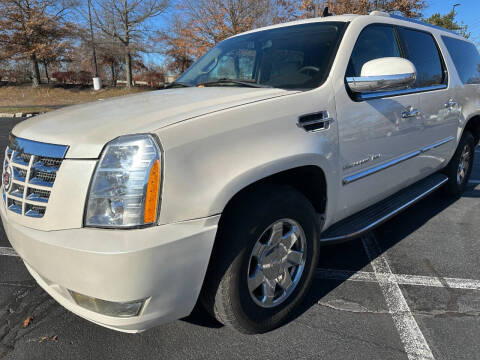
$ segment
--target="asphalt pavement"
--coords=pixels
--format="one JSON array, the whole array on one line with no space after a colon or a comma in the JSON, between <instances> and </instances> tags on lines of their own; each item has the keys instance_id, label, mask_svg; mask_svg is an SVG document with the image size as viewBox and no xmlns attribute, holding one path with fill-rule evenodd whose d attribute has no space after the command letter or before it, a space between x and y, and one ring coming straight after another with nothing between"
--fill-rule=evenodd
<instances>
[{"instance_id":1,"label":"asphalt pavement","mask_svg":"<svg viewBox=\"0 0 480 360\"><path fill-rule=\"evenodd\" d=\"M472 180L466 193L460 199L446 199L439 192L427 198L363 238L346 243L322 248L320 265L308 297L294 320L280 329L263 335L245 336L218 324L197 308L191 316L136 335L123 334L97 326L65 310L38 287L19 258L15 256L4 233L0 227L0 358L13 359L274 359L387 359L430 360L434 359L475 360L480 357L480 151L477 150ZM19 119L0 119L0 149L5 148L9 131ZM24 321L30 316L34 317L28 327L24 328Z\"/></svg>"}]
</instances>

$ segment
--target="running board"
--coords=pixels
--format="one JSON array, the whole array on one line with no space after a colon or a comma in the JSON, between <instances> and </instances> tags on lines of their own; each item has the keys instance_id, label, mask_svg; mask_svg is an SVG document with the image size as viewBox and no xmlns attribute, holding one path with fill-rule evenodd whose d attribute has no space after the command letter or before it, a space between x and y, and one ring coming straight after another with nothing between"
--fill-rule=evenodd
<instances>
[{"instance_id":1,"label":"running board","mask_svg":"<svg viewBox=\"0 0 480 360\"><path fill-rule=\"evenodd\" d=\"M340 242L357 238L364 233L369 231L385 222L409 207L427 196L439 188L448 181L448 177L442 174L434 174L400 191L386 199L339 222L333 225L323 233L320 240L322 244Z\"/></svg>"}]
</instances>

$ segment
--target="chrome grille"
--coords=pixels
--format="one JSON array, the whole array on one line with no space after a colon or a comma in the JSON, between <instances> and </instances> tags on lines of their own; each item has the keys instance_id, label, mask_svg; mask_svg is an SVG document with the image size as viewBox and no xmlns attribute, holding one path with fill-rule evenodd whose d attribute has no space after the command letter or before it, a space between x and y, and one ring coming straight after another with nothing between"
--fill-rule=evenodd
<instances>
[{"instance_id":1,"label":"chrome grille","mask_svg":"<svg viewBox=\"0 0 480 360\"><path fill-rule=\"evenodd\" d=\"M48 144L17 138L10 136L10 143L5 152L5 157L3 171L2 182L3 198L8 210L21 215L33 218L40 218L44 217L57 174L59 170L68 147L60 145ZM6 191L5 178L5 174L8 170L10 178L10 184Z\"/></svg>"}]
</instances>

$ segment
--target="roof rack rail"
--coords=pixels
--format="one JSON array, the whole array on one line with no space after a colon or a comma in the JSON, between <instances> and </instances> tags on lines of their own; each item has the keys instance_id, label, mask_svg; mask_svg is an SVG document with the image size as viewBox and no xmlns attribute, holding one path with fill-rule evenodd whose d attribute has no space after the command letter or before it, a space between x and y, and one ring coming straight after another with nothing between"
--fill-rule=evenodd
<instances>
[{"instance_id":1,"label":"roof rack rail","mask_svg":"<svg viewBox=\"0 0 480 360\"><path fill-rule=\"evenodd\" d=\"M390 14L389 15L390 17L396 19L405 21L425 26L439 30L451 33L457 35L459 35L457 33L451 30L441 27L418 20L417 19L409 18L400 15Z\"/></svg>"}]
</instances>

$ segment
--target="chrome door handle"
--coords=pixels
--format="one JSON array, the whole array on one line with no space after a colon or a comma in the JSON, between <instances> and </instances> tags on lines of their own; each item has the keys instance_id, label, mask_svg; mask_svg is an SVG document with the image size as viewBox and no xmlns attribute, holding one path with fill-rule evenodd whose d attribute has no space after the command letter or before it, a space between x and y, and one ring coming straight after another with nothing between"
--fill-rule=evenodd
<instances>
[{"instance_id":1,"label":"chrome door handle","mask_svg":"<svg viewBox=\"0 0 480 360\"><path fill-rule=\"evenodd\" d=\"M401 116L405 119L413 117L417 117L420 116L420 111L417 109L413 109L409 110L402 112Z\"/></svg>"},{"instance_id":2,"label":"chrome door handle","mask_svg":"<svg viewBox=\"0 0 480 360\"><path fill-rule=\"evenodd\" d=\"M456 106L457 104L457 102L455 100L451 99L450 98L446 104L445 103L445 108L450 109Z\"/></svg>"}]
</instances>

